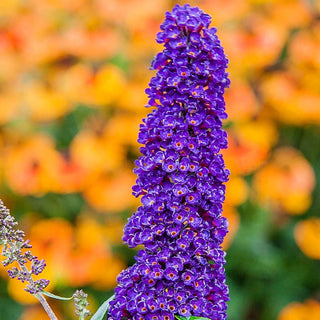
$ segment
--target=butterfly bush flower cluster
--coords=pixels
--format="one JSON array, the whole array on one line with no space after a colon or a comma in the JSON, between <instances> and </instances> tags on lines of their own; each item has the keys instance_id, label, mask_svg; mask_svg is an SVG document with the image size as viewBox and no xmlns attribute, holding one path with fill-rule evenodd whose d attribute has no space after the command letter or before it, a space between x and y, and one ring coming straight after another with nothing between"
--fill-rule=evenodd
<instances>
[{"instance_id":1,"label":"butterfly bush flower cluster","mask_svg":"<svg viewBox=\"0 0 320 320\"><path fill-rule=\"evenodd\" d=\"M220 150L227 147L226 133L222 128L222 120L227 117L223 95L225 89L230 83L226 72L227 60L216 34L216 29L209 26L211 18L196 7L176 5L172 11L167 13L160 32L157 36L157 42L164 44L164 50L155 57L151 67L158 71L152 79L146 92L149 97L148 107L155 107L144 120L140 127L138 142L144 145L141 149L142 156L137 160L135 172L138 176L133 192L136 197L141 196L142 204L129 219L125 227L123 240L131 247L141 245L145 247L138 252L135 264L118 275L118 285L115 290L115 299L111 302L108 316L109 320L131 319L136 320L173 320L176 314L184 317L195 316L219 320L226 319L227 302L229 298L225 277L225 253L220 246L227 232L228 222L222 215L222 205L225 195L225 183L228 179L229 172L225 167Z\"/></svg>"},{"instance_id":2,"label":"butterfly bush flower cluster","mask_svg":"<svg viewBox=\"0 0 320 320\"><path fill-rule=\"evenodd\" d=\"M46 265L45 261L39 259L31 253L29 241L24 239L25 235L23 231L17 229L17 223L14 218L10 213L1 200L0 201L0 245L2 245L2 256L6 257L2 262L2 266L6 267L14 263L17 265L8 270L8 273L11 278L16 278L26 284L26 291L32 294L36 294L42 291L49 284L49 280L45 279L34 280L32 276L38 276L44 269Z\"/></svg>"}]
</instances>

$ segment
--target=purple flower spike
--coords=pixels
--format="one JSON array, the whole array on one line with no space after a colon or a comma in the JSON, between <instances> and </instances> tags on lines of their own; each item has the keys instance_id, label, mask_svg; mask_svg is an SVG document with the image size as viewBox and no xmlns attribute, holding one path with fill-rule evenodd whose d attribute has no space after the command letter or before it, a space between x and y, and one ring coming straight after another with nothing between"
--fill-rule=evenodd
<instances>
[{"instance_id":1,"label":"purple flower spike","mask_svg":"<svg viewBox=\"0 0 320 320\"><path fill-rule=\"evenodd\" d=\"M140 126L138 141L143 145L140 150L142 154L136 163L137 180L132 192L136 197L141 196L141 205L128 221L125 227L123 239L130 247L145 245L136 257L136 263L118 275L118 285L115 291L115 298L110 304L108 320L151 319L173 320L178 315L186 317L193 316L219 320L226 319L226 302L230 299L224 271L225 254L221 248L221 244L227 232L228 223L222 216L222 204L224 200L225 186L229 173L225 166L220 150L227 147L227 136L222 127L222 119L226 118L223 94L230 83L226 71L227 61L214 27L209 27L211 20L209 16L196 7L176 5L171 12L166 12L166 17L157 36L157 42L164 44L164 50L155 57L151 67L158 71L150 82L146 92L149 98L148 107L153 107L153 111L145 118Z\"/></svg>"}]
</instances>

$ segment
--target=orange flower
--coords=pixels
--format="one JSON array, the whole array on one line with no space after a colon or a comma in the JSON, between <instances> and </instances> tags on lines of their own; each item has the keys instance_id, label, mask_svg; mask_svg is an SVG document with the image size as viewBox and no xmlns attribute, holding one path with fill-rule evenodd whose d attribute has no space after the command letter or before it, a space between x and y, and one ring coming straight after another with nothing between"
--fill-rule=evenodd
<instances>
[{"instance_id":1,"label":"orange flower","mask_svg":"<svg viewBox=\"0 0 320 320\"><path fill-rule=\"evenodd\" d=\"M101 175L90 185L85 189L83 194L88 203L94 208L101 211L113 212L117 212L122 211L131 207L135 204L138 200L132 196L131 191L131 186L134 184L135 178L134 174L129 170L121 169L124 171L120 172L118 171L114 173L114 176Z\"/></svg>"},{"instance_id":2,"label":"orange flower","mask_svg":"<svg viewBox=\"0 0 320 320\"><path fill-rule=\"evenodd\" d=\"M8 99L10 100L16 98L16 94L12 94L12 89L15 84L14 83L19 73L23 67L17 64L17 59L19 59L18 55L9 47L10 44L8 43L8 47L2 47L4 41L6 41L0 31L0 51L1 51L0 55L1 59L0 60L0 80L3 87L2 91L2 95L9 95L14 97ZM0 11L1 13L1 8Z\"/></svg>"},{"instance_id":3,"label":"orange flower","mask_svg":"<svg viewBox=\"0 0 320 320\"><path fill-rule=\"evenodd\" d=\"M278 320L316 320L320 319L320 304L319 302L315 300L309 299L303 303L293 302L286 306L280 313L277 319Z\"/></svg>"},{"instance_id":4,"label":"orange flower","mask_svg":"<svg viewBox=\"0 0 320 320\"><path fill-rule=\"evenodd\" d=\"M82 190L86 182L88 172L79 164L72 160L61 157L60 165L58 166L55 178L56 178L55 184L56 186L54 191L58 193L69 193L78 192Z\"/></svg>"},{"instance_id":5,"label":"orange flower","mask_svg":"<svg viewBox=\"0 0 320 320\"><path fill-rule=\"evenodd\" d=\"M70 11L74 10L79 9L82 7L86 6L86 4L87 0L51 0L43 2L44 1L38 0L33 0L29 1L31 2L33 6L38 6L44 10L45 9L50 10L48 9L55 10L53 9L59 10Z\"/></svg>"},{"instance_id":6,"label":"orange flower","mask_svg":"<svg viewBox=\"0 0 320 320\"><path fill-rule=\"evenodd\" d=\"M115 215L110 217L109 221L104 225L104 235L109 243L112 245L118 245L123 243L122 240L124 224L124 221L122 221L120 215Z\"/></svg>"},{"instance_id":7,"label":"orange flower","mask_svg":"<svg viewBox=\"0 0 320 320\"><path fill-rule=\"evenodd\" d=\"M267 105L270 109L272 116L283 122L298 125L313 123L318 124L320 123L320 111L319 113L320 96L317 92L304 88L302 83L300 83L303 78L301 75L295 76L292 72L284 71L267 77L263 82L261 86L261 89Z\"/></svg>"},{"instance_id":8,"label":"orange flower","mask_svg":"<svg viewBox=\"0 0 320 320\"><path fill-rule=\"evenodd\" d=\"M311 22L312 18L312 12L310 8L308 3L303 1L295 1L287 0L277 1L273 0L272 5L268 6L269 11L267 9L268 17L271 23L276 26L278 30L287 30L288 32L292 29L306 26ZM268 4L269 0L262 0Z\"/></svg>"},{"instance_id":9,"label":"orange flower","mask_svg":"<svg viewBox=\"0 0 320 320\"><path fill-rule=\"evenodd\" d=\"M226 92L225 98L229 117L229 121L247 121L253 118L258 114L259 110L259 105L257 100L252 90L248 84L241 81L235 79L235 80L231 79L232 85Z\"/></svg>"},{"instance_id":10,"label":"orange flower","mask_svg":"<svg viewBox=\"0 0 320 320\"><path fill-rule=\"evenodd\" d=\"M313 169L304 157L295 149L287 147L282 147L274 152L273 157L260 171L255 174L253 182L253 187L257 195L259 201L264 204L268 204L277 209L281 209L290 214L302 214L308 209L311 203L311 193L315 184L315 179Z\"/></svg>"},{"instance_id":11,"label":"orange flower","mask_svg":"<svg viewBox=\"0 0 320 320\"><path fill-rule=\"evenodd\" d=\"M93 81L93 87L92 85L93 94L96 100L98 105L107 105L115 102L123 93L125 89L126 80L123 73L120 69L115 66L111 65L107 65L99 70Z\"/></svg>"},{"instance_id":12,"label":"orange flower","mask_svg":"<svg viewBox=\"0 0 320 320\"><path fill-rule=\"evenodd\" d=\"M258 120L244 123L238 123L236 124L228 130L228 148L222 151L225 158L226 165L233 174L247 174L255 170L263 164L269 153L271 146L276 142L277 136L277 132L274 124L268 121Z\"/></svg>"},{"instance_id":13,"label":"orange flower","mask_svg":"<svg viewBox=\"0 0 320 320\"><path fill-rule=\"evenodd\" d=\"M94 128L80 131L71 143L69 151L71 160L85 170L88 174L88 178L94 177L104 171L111 172L121 167L125 158L124 148L119 144L117 140L111 139L105 134L105 129Z\"/></svg>"},{"instance_id":14,"label":"orange flower","mask_svg":"<svg viewBox=\"0 0 320 320\"><path fill-rule=\"evenodd\" d=\"M116 277L124 267L122 260L117 257L113 256L109 243L106 241L105 228L96 221L86 215L79 217L74 228L68 221L57 218L46 220L42 220L34 224L31 228L29 238L33 246L33 253L46 260L47 266L44 272L44 276L51 281L51 286L60 283L76 287L90 284L98 288L111 289L116 283ZM12 296L16 299L24 300L19 296L15 295L16 287L12 288Z\"/></svg>"},{"instance_id":15,"label":"orange flower","mask_svg":"<svg viewBox=\"0 0 320 320\"><path fill-rule=\"evenodd\" d=\"M67 68L52 68L48 73L48 77L53 88L57 91L61 92L71 104L82 104L92 105L96 104L96 102L92 92L92 88L94 76L94 72L90 66L83 63L79 63Z\"/></svg>"},{"instance_id":16,"label":"orange flower","mask_svg":"<svg viewBox=\"0 0 320 320\"><path fill-rule=\"evenodd\" d=\"M87 30L80 24L80 26L73 25L65 31L57 40L57 47L66 55L72 55L88 59L106 59L112 57L116 53L120 46L120 39L119 35L113 29L105 27L101 27L96 30ZM80 20L83 26L84 23L85 22Z\"/></svg>"},{"instance_id":17,"label":"orange flower","mask_svg":"<svg viewBox=\"0 0 320 320\"><path fill-rule=\"evenodd\" d=\"M52 139L44 135L36 135L30 137L26 140L16 145L9 146L5 153L4 166L4 171L8 184L14 192L24 195L29 194L39 194L55 190L56 187L55 182L56 170L59 165L61 160L61 156L54 148L54 143Z\"/></svg>"},{"instance_id":18,"label":"orange flower","mask_svg":"<svg viewBox=\"0 0 320 320\"><path fill-rule=\"evenodd\" d=\"M156 5L148 0L110 0L106 1L102 0L95 0L95 9L98 14L109 21L113 22L117 24L125 27L132 31L143 30L147 30L153 20L159 17L160 13L165 11L167 8L167 0L158 0ZM160 23L155 23L155 29Z\"/></svg>"},{"instance_id":19,"label":"orange flower","mask_svg":"<svg viewBox=\"0 0 320 320\"><path fill-rule=\"evenodd\" d=\"M117 99L117 104L119 107L134 113L138 113L139 114L148 112L142 107L147 104L147 96L144 92L146 86L140 84L130 83L131 84L126 87L126 94L120 96L118 100Z\"/></svg>"},{"instance_id":20,"label":"orange flower","mask_svg":"<svg viewBox=\"0 0 320 320\"><path fill-rule=\"evenodd\" d=\"M73 286L80 286L90 284L97 288L110 289L116 284L116 276L124 267L123 262L116 257L113 256L110 246L105 240L104 227L92 219L84 216L81 216L76 225L75 232L74 247L67 262L66 267L67 276L66 279L67 283Z\"/></svg>"},{"instance_id":21,"label":"orange flower","mask_svg":"<svg viewBox=\"0 0 320 320\"><path fill-rule=\"evenodd\" d=\"M21 9L21 3L17 0L13 0L15 1L2 1L0 4L0 9L1 15L6 16L8 16L16 14L20 11L18 10Z\"/></svg>"},{"instance_id":22,"label":"orange flower","mask_svg":"<svg viewBox=\"0 0 320 320\"><path fill-rule=\"evenodd\" d=\"M251 143L244 141L239 141L236 136L232 131L228 131L228 149L222 151L224 156L226 165L230 170L236 174L247 174L253 171L263 163L267 156L267 150L262 149L260 146L251 144Z\"/></svg>"},{"instance_id":23,"label":"orange flower","mask_svg":"<svg viewBox=\"0 0 320 320\"><path fill-rule=\"evenodd\" d=\"M141 121L141 115L135 115L129 114L127 115L121 115L112 117L108 123L106 129L106 133L105 137L106 141L113 141L120 145L124 147L133 146L138 154L140 145L138 144L137 140L139 125Z\"/></svg>"},{"instance_id":24,"label":"orange flower","mask_svg":"<svg viewBox=\"0 0 320 320\"><path fill-rule=\"evenodd\" d=\"M257 70L272 64L277 58L282 48L287 35L286 33L273 24L265 17L257 12L253 12L252 14L247 16L245 21L241 24L235 23L225 30L222 38L222 42L230 60L230 69L234 74L243 77L241 78L248 77L248 74L254 74Z\"/></svg>"},{"instance_id":25,"label":"orange flower","mask_svg":"<svg viewBox=\"0 0 320 320\"><path fill-rule=\"evenodd\" d=\"M235 20L237 21L247 16L250 11L250 5L249 1L245 0L230 0L226 1L222 0L205 0L201 2L201 8L213 17L214 17L214 22L220 31L222 30L224 25L228 23L231 20ZM189 5L199 6L199 0L191 0L187 2L191 4ZM221 35L223 39L223 34L221 34Z\"/></svg>"},{"instance_id":26,"label":"orange flower","mask_svg":"<svg viewBox=\"0 0 320 320\"><path fill-rule=\"evenodd\" d=\"M41 259L45 259L47 266L45 269L49 274L48 278L53 284L60 281L64 282L67 276L67 271L66 266L69 260L70 253L73 246L74 231L70 222L60 218L53 218L55 219L42 220L38 221L32 226L28 237L33 246L32 251L36 256L41 257Z\"/></svg>"},{"instance_id":27,"label":"orange flower","mask_svg":"<svg viewBox=\"0 0 320 320\"><path fill-rule=\"evenodd\" d=\"M113 257L105 257L101 259L96 261L92 268L91 272L93 276L92 283L93 287L99 290L109 290L114 288L117 284L117 277L122 270L126 268L126 266L122 260L115 256Z\"/></svg>"},{"instance_id":28,"label":"orange flower","mask_svg":"<svg viewBox=\"0 0 320 320\"><path fill-rule=\"evenodd\" d=\"M25 309L22 314L19 320L43 320L48 318L48 316L47 314L42 307L43 306L38 305L36 306L30 306L26 308ZM61 318L61 315L57 312L57 308L55 308L54 311L58 318Z\"/></svg>"},{"instance_id":29,"label":"orange flower","mask_svg":"<svg viewBox=\"0 0 320 320\"><path fill-rule=\"evenodd\" d=\"M22 88L23 93L21 96L21 103L25 104L24 107L27 113L27 116L30 116L31 120L38 121L48 121L59 118L64 115L72 109L68 102L65 96L60 92L47 88L39 82L34 82L29 85L24 85Z\"/></svg>"},{"instance_id":30,"label":"orange flower","mask_svg":"<svg viewBox=\"0 0 320 320\"><path fill-rule=\"evenodd\" d=\"M294 235L296 242L303 253L309 257L315 259L320 259L320 218L308 218L310 219L303 220L297 223L294 230Z\"/></svg>"},{"instance_id":31,"label":"orange flower","mask_svg":"<svg viewBox=\"0 0 320 320\"><path fill-rule=\"evenodd\" d=\"M319 73L320 63L320 57L312 53L319 52L320 48L320 38L319 34L320 28L320 23L316 23L310 28L301 30L295 34L288 48L289 57L289 61L298 67L308 67L313 68L313 71L318 70Z\"/></svg>"},{"instance_id":32,"label":"orange flower","mask_svg":"<svg viewBox=\"0 0 320 320\"><path fill-rule=\"evenodd\" d=\"M148 75L146 70L141 70L141 61L145 61L156 54L156 52L160 50L160 45L153 40L155 35L158 31L155 24L151 24L150 29L148 28L132 34L132 39L128 44L127 53L130 58L130 62L132 63L132 69L137 77L138 74L141 78L141 75L145 75L145 77L150 77L150 72L148 69Z\"/></svg>"},{"instance_id":33,"label":"orange flower","mask_svg":"<svg viewBox=\"0 0 320 320\"><path fill-rule=\"evenodd\" d=\"M248 185L247 184L243 178L238 176L231 175L229 179L229 180L226 184L226 196L225 203L229 206L237 206L243 203L247 199L249 191Z\"/></svg>"},{"instance_id":34,"label":"orange flower","mask_svg":"<svg viewBox=\"0 0 320 320\"><path fill-rule=\"evenodd\" d=\"M0 94L0 106L2 106L0 116L0 125L4 124L11 121L12 120L18 115L18 100L16 96L11 92L6 93L8 94Z\"/></svg>"},{"instance_id":35,"label":"orange flower","mask_svg":"<svg viewBox=\"0 0 320 320\"><path fill-rule=\"evenodd\" d=\"M94 277L93 266L97 260L101 260L105 257L110 257L111 253L108 244L104 241L102 227L98 223L91 219L87 218L80 218L74 231L74 247L70 250L68 259L65 261L66 271L66 280L68 284L75 286L81 286L90 283Z\"/></svg>"},{"instance_id":36,"label":"orange flower","mask_svg":"<svg viewBox=\"0 0 320 320\"><path fill-rule=\"evenodd\" d=\"M224 250L225 250L230 246L237 231L239 226L240 220L239 215L235 208L227 205L224 205L223 212L223 216L227 218L229 223L229 227L228 232L222 244L223 251Z\"/></svg>"},{"instance_id":37,"label":"orange flower","mask_svg":"<svg viewBox=\"0 0 320 320\"><path fill-rule=\"evenodd\" d=\"M0 271L0 277L7 278L8 278L8 275L6 269L2 267L2 263L1 265L2 261L4 261L6 258L4 256L0 255L0 262L1 266Z\"/></svg>"}]
</instances>

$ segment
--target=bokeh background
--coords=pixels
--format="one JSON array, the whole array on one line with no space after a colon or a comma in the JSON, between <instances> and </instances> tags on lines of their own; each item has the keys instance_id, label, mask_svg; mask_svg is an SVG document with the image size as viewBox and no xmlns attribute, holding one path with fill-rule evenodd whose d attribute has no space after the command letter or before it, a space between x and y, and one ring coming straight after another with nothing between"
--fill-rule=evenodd
<instances>
[{"instance_id":1,"label":"bokeh background","mask_svg":"<svg viewBox=\"0 0 320 320\"><path fill-rule=\"evenodd\" d=\"M148 68L154 55L161 49L154 39L165 12L181 1L156 0L0 0L0 196L18 220L33 245L33 253L46 260L48 265L43 275L52 281L48 289L57 294L70 296L76 288L84 288L89 295L91 310L95 310L101 302L111 296L119 271L132 263L135 252L121 244L122 228L139 203L130 193L136 177L132 173L134 159L139 156L139 146L136 142L139 124L147 113L145 89L153 73ZM201 0L188 2L210 13L230 62L231 88L227 90L226 99L229 118L225 123L229 136L229 149L224 152L227 165L231 171L224 211L230 222L230 232L226 240L228 283L230 287L229 320L320 320L320 200L319 193L320 147L320 0ZM33 298L23 291L21 283L9 279L2 268L0 274L0 320L43 320L47 317ZM66 320L75 319L72 303L50 301L60 318Z\"/></svg>"}]
</instances>

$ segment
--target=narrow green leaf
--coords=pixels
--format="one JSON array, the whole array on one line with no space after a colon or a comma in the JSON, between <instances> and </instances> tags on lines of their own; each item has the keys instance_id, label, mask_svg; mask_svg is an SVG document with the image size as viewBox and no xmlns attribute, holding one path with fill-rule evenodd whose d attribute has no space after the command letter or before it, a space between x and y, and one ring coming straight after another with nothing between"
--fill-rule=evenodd
<instances>
[{"instance_id":1,"label":"narrow green leaf","mask_svg":"<svg viewBox=\"0 0 320 320\"><path fill-rule=\"evenodd\" d=\"M100 306L96 312L91 318L90 320L102 320L104 317L109 308L110 301L111 302L114 298L115 296L113 295Z\"/></svg>"},{"instance_id":2,"label":"narrow green leaf","mask_svg":"<svg viewBox=\"0 0 320 320\"><path fill-rule=\"evenodd\" d=\"M175 315L176 319L181 320L188 320L188 318L178 315Z\"/></svg>"},{"instance_id":3,"label":"narrow green leaf","mask_svg":"<svg viewBox=\"0 0 320 320\"><path fill-rule=\"evenodd\" d=\"M181 320L211 320L208 318L200 317L192 316L188 317L184 317L179 315L175 315L176 319Z\"/></svg>"},{"instance_id":4,"label":"narrow green leaf","mask_svg":"<svg viewBox=\"0 0 320 320\"><path fill-rule=\"evenodd\" d=\"M51 293L46 291L41 291L41 294L43 294L51 298L57 299L60 300L70 300L74 297L73 296L69 297L70 298L66 297L62 297Z\"/></svg>"}]
</instances>

